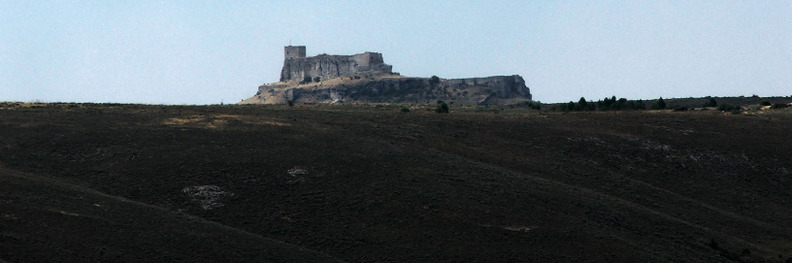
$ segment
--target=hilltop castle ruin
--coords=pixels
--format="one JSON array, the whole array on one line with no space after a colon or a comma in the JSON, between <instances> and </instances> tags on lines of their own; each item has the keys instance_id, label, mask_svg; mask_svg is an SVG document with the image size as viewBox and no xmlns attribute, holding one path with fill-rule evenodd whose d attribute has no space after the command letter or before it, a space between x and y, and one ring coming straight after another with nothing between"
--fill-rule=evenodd
<instances>
[{"instance_id":1,"label":"hilltop castle ruin","mask_svg":"<svg viewBox=\"0 0 792 263\"><path fill-rule=\"evenodd\" d=\"M430 104L442 100L461 105L513 104L531 100L530 90L520 75L494 76L479 78L445 79L434 76L432 78L408 77L392 72L392 65L385 64L381 53L368 52L352 55L332 55L322 54L306 58L306 46L284 46L284 61L279 82L261 85L256 95L240 103L284 104L289 103L334 103L344 102L365 103L409 103Z\"/></svg>"},{"instance_id":2,"label":"hilltop castle ruin","mask_svg":"<svg viewBox=\"0 0 792 263\"><path fill-rule=\"evenodd\" d=\"M318 77L322 80L362 73L383 74L392 74L392 66L384 63L382 53L368 52L352 55L331 55L323 54L311 57L306 57L306 46L286 46L284 49L284 65L282 69L280 80L282 82L298 82Z\"/></svg>"}]
</instances>

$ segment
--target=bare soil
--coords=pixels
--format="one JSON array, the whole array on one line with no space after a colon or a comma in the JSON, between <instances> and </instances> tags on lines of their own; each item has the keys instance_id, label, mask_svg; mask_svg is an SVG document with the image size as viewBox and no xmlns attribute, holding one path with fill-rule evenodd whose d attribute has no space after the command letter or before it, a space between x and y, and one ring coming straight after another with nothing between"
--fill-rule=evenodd
<instances>
[{"instance_id":1,"label":"bare soil","mask_svg":"<svg viewBox=\"0 0 792 263\"><path fill-rule=\"evenodd\" d=\"M32 104L8 103L0 104L0 262L137 262L141 261L222 262L639 262L783 262L792 257L792 146L792 114L740 114L658 111L548 113L516 107L454 107L449 114L435 114L430 106L386 105L295 105L173 106L98 104Z\"/></svg>"}]
</instances>

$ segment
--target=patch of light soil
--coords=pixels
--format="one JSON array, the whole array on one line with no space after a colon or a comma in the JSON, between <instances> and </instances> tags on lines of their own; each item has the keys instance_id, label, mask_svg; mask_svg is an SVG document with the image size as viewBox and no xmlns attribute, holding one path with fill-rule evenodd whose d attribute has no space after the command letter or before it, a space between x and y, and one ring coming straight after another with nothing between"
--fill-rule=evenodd
<instances>
[{"instance_id":1,"label":"patch of light soil","mask_svg":"<svg viewBox=\"0 0 792 263\"><path fill-rule=\"evenodd\" d=\"M218 201L222 198L226 196L233 196L233 193L222 191L220 187L215 185L203 185L199 186L189 186L182 189L182 193L186 194L191 200L199 204L203 210L210 210L224 206L224 204Z\"/></svg>"}]
</instances>

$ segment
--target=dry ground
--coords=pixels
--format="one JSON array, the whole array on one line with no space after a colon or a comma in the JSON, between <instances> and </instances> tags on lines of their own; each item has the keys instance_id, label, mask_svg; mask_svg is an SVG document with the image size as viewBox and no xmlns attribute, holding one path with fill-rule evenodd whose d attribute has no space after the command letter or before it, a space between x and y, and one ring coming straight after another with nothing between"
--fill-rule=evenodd
<instances>
[{"instance_id":1,"label":"dry ground","mask_svg":"<svg viewBox=\"0 0 792 263\"><path fill-rule=\"evenodd\" d=\"M370 105L224 106L171 106L7 103L0 106L0 261L17 262L153 261L420 262L782 262L792 257L792 147L792 114L739 115L710 112L673 112L669 111L546 113L519 108L454 108L450 114L436 114L426 107L413 106L408 114L400 111L402 106Z\"/></svg>"}]
</instances>

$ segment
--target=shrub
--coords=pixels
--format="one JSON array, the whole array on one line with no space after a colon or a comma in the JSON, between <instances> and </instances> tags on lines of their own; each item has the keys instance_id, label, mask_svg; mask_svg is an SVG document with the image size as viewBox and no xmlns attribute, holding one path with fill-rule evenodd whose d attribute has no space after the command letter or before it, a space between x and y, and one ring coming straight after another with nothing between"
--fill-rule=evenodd
<instances>
[{"instance_id":1,"label":"shrub","mask_svg":"<svg viewBox=\"0 0 792 263\"><path fill-rule=\"evenodd\" d=\"M633 105L632 109L641 110L645 110L646 108L646 106L643 100L642 99L638 99L640 100L633 102L632 107Z\"/></svg>"},{"instance_id":2,"label":"shrub","mask_svg":"<svg viewBox=\"0 0 792 263\"><path fill-rule=\"evenodd\" d=\"M523 103L530 109L540 110L541 108L541 102L537 101L528 101Z\"/></svg>"},{"instance_id":3,"label":"shrub","mask_svg":"<svg viewBox=\"0 0 792 263\"><path fill-rule=\"evenodd\" d=\"M440 83L440 78L437 76L433 75L430 79L430 81L429 81L432 86L436 85Z\"/></svg>"},{"instance_id":4,"label":"shrub","mask_svg":"<svg viewBox=\"0 0 792 263\"><path fill-rule=\"evenodd\" d=\"M577 109L580 110L584 110L588 109L588 103L584 97L581 97L578 102L578 106Z\"/></svg>"},{"instance_id":5,"label":"shrub","mask_svg":"<svg viewBox=\"0 0 792 263\"><path fill-rule=\"evenodd\" d=\"M771 109L780 109L790 107L789 105L781 103L776 103L771 106Z\"/></svg>"},{"instance_id":6,"label":"shrub","mask_svg":"<svg viewBox=\"0 0 792 263\"><path fill-rule=\"evenodd\" d=\"M437 103L437 108L434 110L438 113L449 113L449 108L448 104L441 100L438 100Z\"/></svg>"},{"instance_id":7,"label":"shrub","mask_svg":"<svg viewBox=\"0 0 792 263\"><path fill-rule=\"evenodd\" d=\"M410 109L408 107L404 106L405 107L402 107L400 111L404 113L406 113L410 112Z\"/></svg>"},{"instance_id":8,"label":"shrub","mask_svg":"<svg viewBox=\"0 0 792 263\"><path fill-rule=\"evenodd\" d=\"M718 105L714 98L710 98L709 101L708 101L702 106L705 107L717 107Z\"/></svg>"},{"instance_id":9,"label":"shrub","mask_svg":"<svg viewBox=\"0 0 792 263\"><path fill-rule=\"evenodd\" d=\"M770 101L765 100L759 103L761 104L759 105L764 106L768 106L772 105Z\"/></svg>"},{"instance_id":10,"label":"shrub","mask_svg":"<svg viewBox=\"0 0 792 263\"><path fill-rule=\"evenodd\" d=\"M317 76L318 77L314 77L313 80L315 82L320 82L321 78Z\"/></svg>"},{"instance_id":11,"label":"shrub","mask_svg":"<svg viewBox=\"0 0 792 263\"><path fill-rule=\"evenodd\" d=\"M301 82L299 83L302 84L310 83L312 82L312 78L309 76L305 76Z\"/></svg>"},{"instance_id":12,"label":"shrub","mask_svg":"<svg viewBox=\"0 0 792 263\"><path fill-rule=\"evenodd\" d=\"M651 108L654 109L664 109L666 108L666 104L662 97L659 98L659 99L652 104Z\"/></svg>"},{"instance_id":13,"label":"shrub","mask_svg":"<svg viewBox=\"0 0 792 263\"><path fill-rule=\"evenodd\" d=\"M575 104L573 104L575 103L571 101L568 103L562 103L557 106L557 108L554 107L554 108L563 112L565 112L573 110Z\"/></svg>"}]
</instances>

